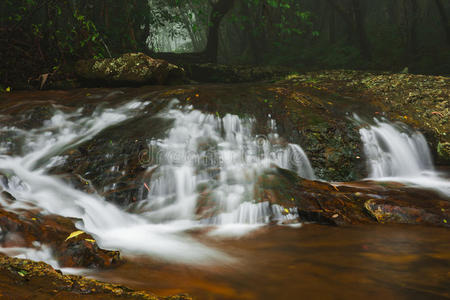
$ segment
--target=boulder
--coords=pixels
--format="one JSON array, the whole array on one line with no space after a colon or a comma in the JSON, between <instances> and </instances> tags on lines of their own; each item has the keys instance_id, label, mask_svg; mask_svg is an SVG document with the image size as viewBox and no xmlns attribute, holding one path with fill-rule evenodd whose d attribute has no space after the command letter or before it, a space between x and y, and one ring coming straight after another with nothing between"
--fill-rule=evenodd
<instances>
[{"instance_id":1,"label":"boulder","mask_svg":"<svg viewBox=\"0 0 450 300\"><path fill-rule=\"evenodd\" d=\"M65 217L54 215L45 215L32 211L22 210L20 215L13 212L0 209L0 247L21 247L34 248L37 242L44 244L50 247L56 259L61 267L74 267L105 268L120 264L121 260L119 252L100 249L92 236L77 229L74 224L74 220Z\"/></svg>"},{"instance_id":2,"label":"boulder","mask_svg":"<svg viewBox=\"0 0 450 300\"><path fill-rule=\"evenodd\" d=\"M259 181L259 195L271 194L270 203L277 204L290 209L298 210L299 221L341 226L344 225L382 223L424 224L445 227L449 227L450 213L450 203L446 197L430 190L408 187L398 183L365 181L350 183L330 183L319 181L313 181L301 178L294 173L284 169L278 169L274 171L267 171Z\"/></svg>"},{"instance_id":3,"label":"boulder","mask_svg":"<svg viewBox=\"0 0 450 300\"><path fill-rule=\"evenodd\" d=\"M142 53L127 53L115 58L96 59L82 60L78 61L75 66L75 73L81 80L112 85L129 84L133 85L156 84L166 84L176 80L182 80L184 76L184 70L180 67L170 64L166 61L152 58Z\"/></svg>"}]
</instances>

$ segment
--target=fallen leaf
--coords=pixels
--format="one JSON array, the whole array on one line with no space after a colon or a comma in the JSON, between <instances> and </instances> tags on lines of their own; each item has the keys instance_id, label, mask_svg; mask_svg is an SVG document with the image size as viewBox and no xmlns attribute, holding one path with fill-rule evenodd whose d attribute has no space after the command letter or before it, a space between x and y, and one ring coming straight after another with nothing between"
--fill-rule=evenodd
<instances>
[{"instance_id":1,"label":"fallen leaf","mask_svg":"<svg viewBox=\"0 0 450 300\"><path fill-rule=\"evenodd\" d=\"M41 74L39 77L41 81L40 86L40 90L41 88L41 91L44 86L48 78L49 74L47 73L45 74Z\"/></svg>"},{"instance_id":2,"label":"fallen leaf","mask_svg":"<svg viewBox=\"0 0 450 300\"><path fill-rule=\"evenodd\" d=\"M147 192L150 192L150 189L148 185L144 182L144 184L145 188L149 191Z\"/></svg>"},{"instance_id":3,"label":"fallen leaf","mask_svg":"<svg viewBox=\"0 0 450 300\"><path fill-rule=\"evenodd\" d=\"M288 209L286 208L283 210L287 213L290 213Z\"/></svg>"},{"instance_id":4,"label":"fallen leaf","mask_svg":"<svg viewBox=\"0 0 450 300\"><path fill-rule=\"evenodd\" d=\"M80 230L79 231L75 231L70 234L66 239L65 241L66 241L72 238L82 234L85 232Z\"/></svg>"},{"instance_id":5,"label":"fallen leaf","mask_svg":"<svg viewBox=\"0 0 450 300\"><path fill-rule=\"evenodd\" d=\"M332 217L333 219L334 217L334 219L339 217L339 215L338 214L334 214Z\"/></svg>"},{"instance_id":6,"label":"fallen leaf","mask_svg":"<svg viewBox=\"0 0 450 300\"><path fill-rule=\"evenodd\" d=\"M86 239L84 240L92 243L95 243L96 241L92 239Z\"/></svg>"}]
</instances>

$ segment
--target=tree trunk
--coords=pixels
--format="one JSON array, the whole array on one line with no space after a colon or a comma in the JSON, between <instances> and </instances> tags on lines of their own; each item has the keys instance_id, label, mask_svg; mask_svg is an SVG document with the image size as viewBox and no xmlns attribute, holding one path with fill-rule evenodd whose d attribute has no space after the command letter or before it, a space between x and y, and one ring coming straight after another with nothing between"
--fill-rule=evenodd
<instances>
[{"instance_id":1,"label":"tree trunk","mask_svg":"<svg viewBox=\"0 0 450 300\"><path fill-rule=\"evenodd\" d=\"M360 0L352 0L352 7L355 21L354 28L357 34L358 38L358 40L361 52L366 59L370 61L372 58L370 46L367 37L365 29L365 24L362 13L361 4ZM417 0L413 0L411 1L415 1Z\"/></svg>"},{"instance_id":2,"label":"tree trunk","mask_svg":"<svg viewBox=\"0 0 450 300\"><path fill-rule=\"evenodd\" d=\"M333 10L334 11L338 13L338 14L344 22L347 30L347 37L349 42L353 42L354 32L354 23L351 14L347 13L341 6L334 2L334 0L326 0Z\"/></svg>"},{"instance_id":3,"label":"tree trunk","mask_svg":"<svg viewBox=\"0 0 450 300\"><path fill-rule=\"evenodd\" d=\"M450 45L450 25L447 14L445 10L444 6L441 0L435 0L435 3L437 7L440 17L443 26L444 32L445 30L447 44Z\"/></svg>"},{"instance_id":4,"label":"tree trunk","mask_svg":"<svg viewBox=\"0 0 450 300\"><path fill-rule=\"evenodd\" d=\"M419 9L418 5L417 0L410 0L411 8L411 23L409 33L409 45L411 56L414 57L418 54L418 43L417 30L419 18Z\"/></svg>"},{"instance_id":5,"label":"tree trunk","mask_svg":"<svg viewBox=\"0 0 450 300\"><path fill-rule=\"evenodd\" d=\"M258 49L257 41L255 37L255 30L253 26L254 24L252 21L252 17L247 3L243 1L241 7L243 15L247 17L247 21L248 23L245 29L245 33L244 34L247 39L249 47L250 47L251 54L253 55L253 63L258 65L261 61L260 49Z\"/></svg>"},{"instance_id":6,"label":"tree trunk","mask_svg":"<svg viewBox=\"0 0 450 300\"><path fill-rule=\"evenodd\" d=\"M235 0L219 0L215 2L211 2L212 6L212 10L210 14L210 19L209 30L207 38L207 44L205 49L203 53L205 54L207 58L213 62L217 62L218 51L219 43L219 31L221 22L223 18L232 8L234 4Z\"/></svg>"},{"instance_id":7,"label":"tree trunk","mask_svg":"<svg viewBox=\"0 0 450 300\"><path fill-rule=\"evenodd\" d=\"M329 41L331 44L335 44L336 40L336 21L334 8L330 10L329 27Z\"/></svg>"}]
</instances>

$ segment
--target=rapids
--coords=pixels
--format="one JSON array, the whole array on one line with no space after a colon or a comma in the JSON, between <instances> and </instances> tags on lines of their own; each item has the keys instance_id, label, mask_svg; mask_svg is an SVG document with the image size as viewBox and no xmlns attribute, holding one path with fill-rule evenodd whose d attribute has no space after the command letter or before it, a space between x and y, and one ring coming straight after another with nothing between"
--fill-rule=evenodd
<instances>
[{"instance_id":1,"label":"rapids","mask_svg":"<svg viewBox=\"0 0 450 300\"><path fill-rule=\"evenodd\" d=\"M18 200L9 202L0 199L1 205L9 210L38 209L46 213L78 218L77 227L93 235L101 248L121 251L126 256L144 255L156 260L193 265L225 265L237 263L237 258L208 243L204 243L198 233L206 232L209 238L231 238L241 237L268 223L289 224L293 227L302 226L298 221L299 213L296 208L285 207L261 199L254 190L263 173L278 167L290 170L303 178L319 180L305 152L300 145L289 142L280 135L277 122L268 114L265 134L259 134L255 117L205 112L188 105L182 105L177 99L156 104L163 107L152 113L148 114L152 101L134 99L112 108L99 105L90 112L80 108L68 112L55 106L52 115L39 127L27 130L5 125L0 130L10 138L0 141L0 171L8 177L7 182L0 182L2 187ZM151 175L140 190L149 190L139 200L124 207L106 201L101 192L88 193L74 187L56 176L49 174L50 168L66 164L65 152L97 137L100 133L140 118L165 120L169 125L159 138L149 138L140 156L141 164ZM371 179L382 181L396 181L437 190L449 197L449 183L434 171L430 152L423 136L403 125L393 124L385 120L377 120L370 124L364 123L359 132L363 143ZM36 249L11 249L2 251L22 257L45 260L58 268L50 252L40 244Z\"/></svg>"},{"instance_id":2,"label":"rapids","mask_svg":"<svg viewBox=\"0 0 450 300\"><path fill-rule=\"evenodd\" d=\"M133 101L114 109L98 109L88 116L83 115L80 109L73 113L65 113L59 110L39 128L26 131L11 127L2 128L3 131L12 133L13 139L0 145L4 152L0 157L0 170L10 177L8 184L2 187L19 200L12 203L2 202L3 206L13 209L38 207L45 212L82 219L78 224L79 228L93 234L101 247L108 249L119 249L126 254L145 254L170 261L200 264L233 260L225 254L203 245L182 232L190 229L214 225L216 230L210 231L211 235L241 235L273 220L279 222L296 218L294 209L288 214L279 213L285 208L256 200L253 194L255 181L263 171L276 165L290 169L307 178L314 178L314 173L304 152L299 145L291 144L282 144L276 131L276 125L272 124L273 132L266 136L259 136L254 133L254 119L243 119L231 114L220 117L195 110L191 107L179 107L174 99L157 117L174 121L165 139L149 141L149 161L144 161L150 170L157 170L148 185L150 192L147 197L127 211L107 202L98 194L89 194L76 189L59 179L46 173L51 166L64 163L63 152L93 138L101 131L138 115L150 102ZM199 212L199 199L206 194L211 204L207 211ZM13 142L23 147L14 155L5 154Z\"/></svg>"}]
</instances>

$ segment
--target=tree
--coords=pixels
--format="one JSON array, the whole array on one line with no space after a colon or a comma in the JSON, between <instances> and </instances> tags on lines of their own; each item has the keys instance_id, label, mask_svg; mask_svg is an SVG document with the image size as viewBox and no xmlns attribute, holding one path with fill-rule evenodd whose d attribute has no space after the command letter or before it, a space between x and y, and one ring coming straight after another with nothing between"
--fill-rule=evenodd
<instances>
[{"instance_id":1,"label":"tree","mask_svg":"<svg viewBox=\"0 0 450 300\"><path fill-rule=\"evenodd\" d=\"M450 45L450 25L448 17L445 9L443 4L441 0L436 0L434 1L438 10L440 18L444 31L446 35L446 40L448 45Z\"/></svg>"},{"instance_id":2,"label":"tree","mask_svg":"<svg viewBox=\"0 0 450 300\"><path fill-rule=\"evenodd\" d=\"M335 0L327 0L328 4L340 15L342 19L346 24L349 35L350 40L353 40L355 35L362 55L369 61L372 59L372 55L370 45L367 36L366 32L363 12L361 4L361 0L351 0L349 9L342 8Z\"/></svg>"},{"instance_id":3,"label":"tree","mask_svg":"<svg viewBox=\"0 0 450 300\"><path fill-rule=\"evenodd\" d=\"M210 2L212 9L210 14L209 29L207 37L207 44L205 49L203 53L213 62L217 62L218 49L219 45L219 31L221 22L224 17L233 7L235 0L210 0Z\"/></svg>"}]
</instances>

